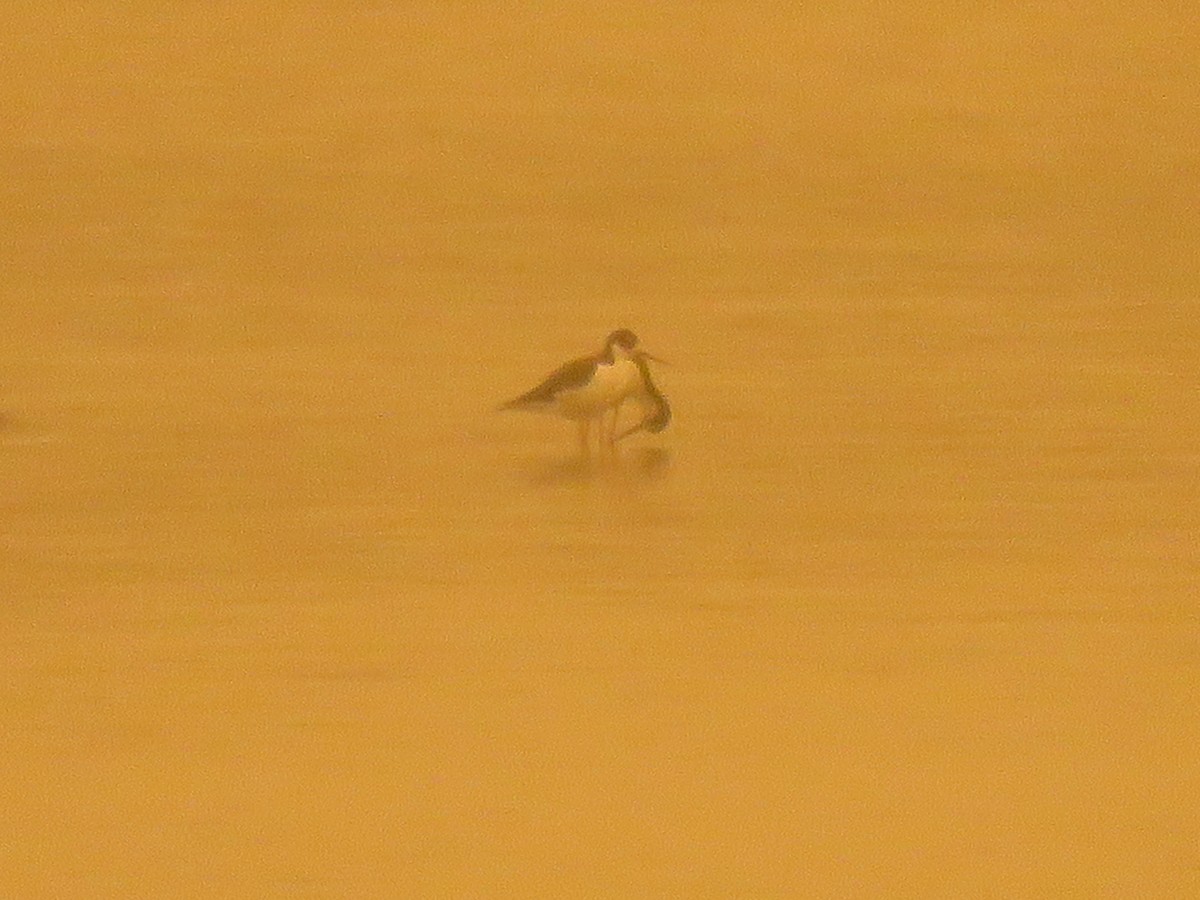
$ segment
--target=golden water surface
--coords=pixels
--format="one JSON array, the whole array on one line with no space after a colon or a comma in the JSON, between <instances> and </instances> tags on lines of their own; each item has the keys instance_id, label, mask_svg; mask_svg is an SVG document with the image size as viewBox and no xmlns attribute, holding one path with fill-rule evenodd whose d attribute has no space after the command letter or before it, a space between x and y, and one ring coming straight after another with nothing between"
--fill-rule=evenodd
<instances>
[{"instance_id":1,"label":"golden water surface","mask_svg":"<svg viewBox=\"0 0 1200 900\"><path fill-rule=\"evenodd\" d=\"M15 3L4 11L0 81L0 893L7 897L1197 897L1200 887L1200 39L1187 4L923 4L330 2L318 3ZM629 437L616 461L579 462L571 424L494 409L622 325L674 365L656 370L676 417L664 434Z\"/></svg>"}]
</instances>

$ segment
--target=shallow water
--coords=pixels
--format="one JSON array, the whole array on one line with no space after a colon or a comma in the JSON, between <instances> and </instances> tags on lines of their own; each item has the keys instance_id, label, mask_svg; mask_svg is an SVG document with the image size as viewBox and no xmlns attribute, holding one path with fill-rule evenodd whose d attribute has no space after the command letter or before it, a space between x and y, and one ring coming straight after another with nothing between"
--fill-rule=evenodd
<instances>
[{"instance_id":1,"label":"shallow water","mask_svg":"<svg viewBox=\"0 0 1200 900\"><path fill-rule=\"evenodd\" d=\"M622 5L555 16L524 6L345 5L27 15L0 61L0 149L10 240L0 248L0 463L6 476L0 532L4 695L0 751L8 777L0 885L13 896L538 895L789 896L1162 895L1196 894L1200 521L1200 402L1196 388L1200 160L1194 142L1196 36L1168 18L1114 9L1074 22L1066 8L985 16L940 3L906 15L709 5L684 13ZM622 325L674 365L655 370L675 417L663 434L629 437L617 461L579 461L572 425L493 409Z\"/></svg>"}]
</instances>

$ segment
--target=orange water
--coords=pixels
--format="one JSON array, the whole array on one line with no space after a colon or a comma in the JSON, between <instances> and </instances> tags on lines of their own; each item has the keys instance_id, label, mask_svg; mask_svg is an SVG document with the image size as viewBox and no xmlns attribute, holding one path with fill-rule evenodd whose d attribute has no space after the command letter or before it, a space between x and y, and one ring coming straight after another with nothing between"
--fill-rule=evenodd
<instances>
[{"instance_id":1,"label":"orange water","mask_svg":"<svg viewBox=\"0 0 1200 900\"><path fill-rule=\"evenodd\" d=\"M582 13L526 4L159 5L11 10L0 66L0 157L7 238L0 244L0 764L0 892L15 897L483 896L514 897L1188 896L1200 894L1200 632L1199 155L1200 39L1186 19L1115 4L1080 15L1068 3L990 14L947 1L902 14L860 4L802 12L774 4L651 5L615 2ZM572 425L492 409L622 325L675 365L656 371L676 417L663 435L629 438L617 464L579 464Z\"/></svg>"}]
</instances>

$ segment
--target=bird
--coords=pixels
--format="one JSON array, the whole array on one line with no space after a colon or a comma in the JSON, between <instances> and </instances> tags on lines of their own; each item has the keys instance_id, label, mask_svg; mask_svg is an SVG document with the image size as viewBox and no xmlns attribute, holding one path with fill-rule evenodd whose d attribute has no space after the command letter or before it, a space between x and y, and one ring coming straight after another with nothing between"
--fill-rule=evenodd
<instances>
[{"instance_id":1,"label":"bird","mask_svg":"<svg viewBox=\"0 0 1200 900\"><path fill-rule=\"evenodd\" d=\"M643 430L655 434L659 433L665 429L671 420L671 408L666 398L657 387L653 380L646 360L640 357L635 357L642 379L642 388L632 397L643 409L643 418L626 428L615 440L621 440L630 435Z\"/></svg>"},{"instance_id":2,"label":"bird","mask_svg":"<svg viewBox=\"0 0 1200 900\"><path fill-rule=\"evenodd\" d=\"M593 423L599 426L601 448L612 449L615 445L616 420L621 406L630 397L647 393L648 370L646 360L663 361L639 348L639 339L630 329L621 328L609 334L599 352L594 355L573 360L562 365L532 389L500 406L499 410L516 410L547 413L578 422L580 449L585 457L590 451L589 437Z\"/></svg>"}]
</instances>

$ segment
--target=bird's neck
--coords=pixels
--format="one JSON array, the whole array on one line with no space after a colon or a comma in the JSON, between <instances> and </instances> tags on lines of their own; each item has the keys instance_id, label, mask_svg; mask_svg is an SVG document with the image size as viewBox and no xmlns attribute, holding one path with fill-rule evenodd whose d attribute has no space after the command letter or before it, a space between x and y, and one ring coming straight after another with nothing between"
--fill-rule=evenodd
<instances>
[{"instance_id":1,"label":"bird's neck","mask_svg":"<svg viewBox=\"0 0 1200 900\"><path fill-rule=\"evenodd\" d=\"M617 362L629 360L633 358L630 352L619 345L614 343L606 346L601 358L602 364L611 365Z\"/></svg>"}]
</instances>

